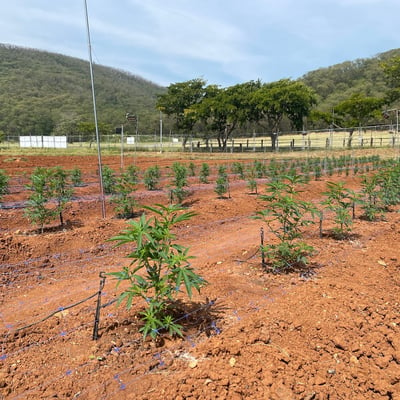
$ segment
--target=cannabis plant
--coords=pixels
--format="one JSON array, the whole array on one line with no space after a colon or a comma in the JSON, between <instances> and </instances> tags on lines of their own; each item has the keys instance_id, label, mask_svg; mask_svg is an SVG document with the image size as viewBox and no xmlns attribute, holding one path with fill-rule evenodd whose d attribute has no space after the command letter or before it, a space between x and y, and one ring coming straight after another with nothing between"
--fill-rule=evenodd
<instances>
[{"instance_id":1,"label":"cannabis plant","mask_svg":"<svg viewBox=\"0 0 400 400\"><path fill-rule=\"evenodd\" d=\"M327 209L334 213L334 226L332 230L333 236L338 239L343 239L349 235L352 230L354 205L358 198L353 190L345 188L343 182L327 182L327 191L323 193L326 198L320 203Z\"/></svg>"},{"instance_id":2,"label":"cannabis plant","mask_svg":"<svg viewBox=\"0 0 400 400\"><path fill-rule=\"evenodd\" d=\"M134 210L137 205L137 202L132 192L136 191L136 184L132 183L132 177L128 172L124 172L117 180L115 186L115 194L112 196L111 201L115 206L115 210L119 218L132 218L134 215Z\"/></svg>"},{"instance_id":3,"label":"cannabis plant","mask_svg":"<svg viewBox=\"0 0 400 400\"><path fill-rule=\"evenodd\" d=\"M52 197L52 193L50 185L50 170L42 167L37 167L32 174L30 178L31 182L25 187L32 192L29 196L25 210L25 216L29 219L32 224L37 224L39 227L42 234L44 231L44 226L55 218L57 210L49 204Z\"/></svg>"},{"instance_id":4,"label":"cannabis plant","mask_svg":"<svg viewBox=\"0 0 400 400\"><path fill-rule=\"evenodd\" d=\"M56 207L55 212L58 214L60 222L60 226L63 226L64 224L63 212L67 204L72 198L73 190L70 182L68 173L64 171L61 167L57 167L49 170L49 190L50 188L52 198L56 201Z\"/></svg>"},{"instance_id":5,"label":"cannabis plant","mask_svg":"<svg viewBox=\"0 0 400 400\"><path fill-rule=\"evenodd\" d=\"M170 199L173 203L175 199L177 203L181 203L187 195L188 193L184 186L187 186L187 181L188 169L181 163L176 162L172 165L172 169L174 173L173 186L170 190Z\"/></svg>"},{"instance_id":6,"label":"cannabis plant","mask_svg":"<svg viewBox=\"0 0 400 400\"><path fill-rule=\"evenodd\" d=\"M199 175L199 179L201 183L209 183L208 178L210 174L210 168L208 164L207 163L203 163L201 167L200 173Z\"/></svg>"},{"instance_id":7,"label":"cannabis plant","mask_svg":"<svg viewBox=\"0 0 400 400\"><path fill-rule=\"evenodd\" d=\"M137 221L130 221L128 228L120 234L110 239L117 242L116 246L127 245L132 246L132 251L126 256L132 260L129 266L124 267L122 271L109 273L118 280L117 286L122 282L126 281L128 286L119 297L118 303L126 302L126 309L130 309L135 298L142 298L146 308L139 314L144 326L140 328L144 338L148 335L153 338L165 331L172 335L183 336L182 326L177 323L179 317L175 313L174 304L180 292L184 291L190 299L194 290L199 291L207 282L195 272L188 261L192 258L188 253L188 248L176 243L176 237L171 231L172 227L181 222L188 220L195 214L191 212L181 213L183 209L177 205L164 206L159 204L153 207L143 207L155 215L148 217L144 215Z\"/></svg>"},{"instance_id":8,"label":"cannabis plant","mask_svg":"<svg viewBox=\"0 0 400 400\"><path fill-rule=\"evenodd\" d=\"M115 193L116 178L115 171L106 165L102 167L102 176L104 193L107 194L111 194Z\"/></svg>"},{"instance_id":9,"label":"cannabis plant","mask_svg":"<svg viewBox=\"0 0 400 400\"><path fill-rule=\"evenodd\" d=\"M269 266L274 273L286 272L304 267L307 263L307 256L313 252L313 247L307 244L302 240L303 236L302 228L313 223L317 210L311 203L298 199L300 191L295 187L303 182L300 176L297 175L293 176L282 176L280 180L268 183L266 188L267 194L259 197L266 203L266 209L258 212L255 218L264 221L277 242L278 243L270 243L261 246L261 252L266 255Z\"/></svg>"},{"instance_id":10,"label":"cannabis plant","mask_svg":"<svg viewBox=\"0 0 400 400\"><path fill-rule=\"evenodd\" d=\"M226 172L226 167L222 165L221 164L218 168L218 173L214 190L218 195L222 199L224 195L229 192L229 181L228 176Z\"/></svg>"},{"instance_id":11,"label":"cannabis plant","mask_svg":"<svg viewBox=\"0 0 400 400\"><path fill-rule=\"evenodd\" d=\"M9 189L9 184L8 186L9 181L9 177L6 174L4 170L0 170L0 202L4 195L8 193Z\"/></svg>"},{"instance_id":12,"label":"cannabis plant","mask_svg":"<svg viewBox=\"0 0 400 400\"><path fill-rule=\"evenodd\" d=\"M70 171L70 177L72 184L74 187L78 187L83 186L82 173L81 169L77 167Z\"/></svg>"},{"instance_id":13,"label":"cannabis plant","mask_svg":"<svg viewBox=\"0 0 400 400\"><path fill-rule=\"evenodd\" d=\"M158 166L156 164L155 166L148 167L144 173L144 177L143 178L145 187L149 190L156 190L161 178L161 172Z\"/></svg>"}]
</instances>

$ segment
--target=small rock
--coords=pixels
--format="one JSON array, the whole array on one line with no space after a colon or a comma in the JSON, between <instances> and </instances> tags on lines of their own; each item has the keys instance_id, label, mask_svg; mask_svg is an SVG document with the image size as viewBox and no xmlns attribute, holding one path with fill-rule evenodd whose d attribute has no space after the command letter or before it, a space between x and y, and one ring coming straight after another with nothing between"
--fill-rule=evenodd
<instances>
[{"instance_id":1,"label":"small rock","mask_svg":"<svg viewBox=\"0 0 400 400\"><path fill-rule=\"evenodd\" d=\"M359 361L357 357L353 355L350 357L350 363L353 364L358 365L359 363Z\"/></svg>"},{"instance_id":2,"label":"small rock","mask_svg":"<svg viewBox=\"0 0 400 400\"><path fill-rule=\"evenodd\" d=\"M231 357L229 361L230 366L233 367L234 367L236 363L236 359L233 357Z\"/></svg>"},{"instance_id":3,"label":"small rock","mask_svg":"<svg viewBox=\"0 0 400 400\"><path fill-rule=\"evenodd\" d=\"M198 361L196 360L191 360L188 365L189 367L189 368L193 369L197 367L198 363Z\"/></svg>"},{"instance_id":4,"label":"small rock","mask_svg":"<svg viewBox=\"0 0 400 400\"><path fill-rule=\"evenodd\" d=\"M315 384L318 385L322 385L326 384L326 378L322 375L318 374L320 375L315 376Z\"/></svg>"},{"instance_id":5,"label":"small rock","mask_svg":"<svg viewBox=\"0 0 400 400\"><path fill-rule=\"evenodd\" d=\"M344 340L343 338L336 336L332 339L336 348L343 350L345 350L347 349L347 345Z\"/></svg>"}]
</instances>

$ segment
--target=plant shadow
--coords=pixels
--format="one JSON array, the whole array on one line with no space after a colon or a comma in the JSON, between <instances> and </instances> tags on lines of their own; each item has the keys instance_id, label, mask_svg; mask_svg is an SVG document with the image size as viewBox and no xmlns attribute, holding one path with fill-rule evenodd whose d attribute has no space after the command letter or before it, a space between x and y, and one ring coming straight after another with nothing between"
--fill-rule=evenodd
<instances>
[{"instance_id":1,"label":"plant shadow","mask_svg":"<svg viewBox=\"0 0 400 400\"><path fill-rule=\"evenodd\" d=\"M43 230L39 229L41 228L33 229L27 233L31 235L35 235L39 234L40 235L45 234L63 232L68 231L85 226L81 220L77 220L71 221L72 220L67 220L63 225L47 226L43 228Z\"/></svg>"},{"instance_id":2,"label":"plant shadow","mask_svg":"<svg viewBox=\"0 0 400 400\"><path fill-rule=\"evenodd\" d=\"M208 337L221 332L221 329L217 327L217 323L221 315L226 309L222 304L217 304L217 299L210 300L207 297L205 302L186 302L179 300L176 301L170 305L170 310L175 318L175 322L181 326L185 337L188 337L192 335L196 335L204 332Z\"/></svg>"}]
</instances>

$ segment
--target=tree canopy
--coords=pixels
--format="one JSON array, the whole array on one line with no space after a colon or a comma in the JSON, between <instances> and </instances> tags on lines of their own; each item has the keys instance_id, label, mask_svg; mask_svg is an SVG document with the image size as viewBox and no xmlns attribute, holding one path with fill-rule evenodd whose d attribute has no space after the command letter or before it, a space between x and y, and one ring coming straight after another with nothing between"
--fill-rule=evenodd
<instances>
[{"instance_id":1,"label":"tree canopy","mask_svg":"<svg viewBox=\"0 0 400 400\"><path fill-rule=\"evenodd\" d=\"M228 140L236 128L243 127L247 124L253 123L263 127L274 137L273 133L278 131L283 118L289 120L294 129L302 129L304 118L309 115L310 111L316 100L315 93L302 82L286 79L264 85L261 81L251 81L224 88L220 88L214 85L206 86L203 80L198 79L171 85L167 88L167 92L160 96L157 104L166 114L174 117L176 129L180 130L182 134L190 134L195 123L202 122L207 137L216 137L220 148L226 148Z\"/></svg>"}]
</instances>

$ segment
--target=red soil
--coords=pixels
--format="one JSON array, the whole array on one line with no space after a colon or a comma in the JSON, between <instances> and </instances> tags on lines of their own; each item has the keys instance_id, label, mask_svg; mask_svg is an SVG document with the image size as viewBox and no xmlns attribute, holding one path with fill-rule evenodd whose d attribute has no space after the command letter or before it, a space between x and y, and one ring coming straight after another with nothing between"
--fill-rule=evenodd
<instances>
[{"instance_id":1,"label":"red soil","mask_svg":"<svg viewBox=\"0 0 400 400\"><path fill-rule=\"evenodd\" d=\"M185 339L163 336L157 341L142 341L136 312L144 305L139 303L128 312L114 303L101 309L98 341L92 341L96 297L71 308L66 307L95 294L99 287L99 273L115 271L130 262L124 257L129 249L114 249L108 239L126 228L126 221L115 218L112 207L107 203L107 218L102 218L97 186L95 157L2 157L0 167L12 175L12 192L3 199L5 206L26 199L27 193L22 187L33 167L60 165L70 169L77 166L84 172L84 179L93 183L76 190L76 199L66 211L67 226L62 231L55 226L39 235L25 218L22 209L0 209L0 281L0 322L1 340L0 399L284 399L400 399L400 306L399 302L400 268L400 216L396 210L387 214L386 220L372 223L356 218L351 239L337 241L327 236L320 238L317 225L307 228L305 238L317 251L310 261L314 274L271 275L261 270L258 248L261 222L249 218L265 206L256 196L249 193L243 180L231 179L231 198L217 199L213 184L201 184L193 177L186 203L198 215L176 229L179 244L190 247L194 267L209 283L190 303L183 298L186 317L181 322L185 329ZM140 187L136 194L140 204L167 203L167 189L150 192ZM160 166L165 177L175 158L149 159L137 157L134 161L142 170L155 163ZM320 201L326 184L323 180L308 184L303 196L315 202ZM107 278L102 298L103 304L116 298L118 292L112 279ZM119 157L105 157L103 162L116 170L119 166ZM359 188L358 178L346 178L348 186ZM31 327L18 329L41 320L58 310L55 315Z\"/></svg>"}]
</instances>

